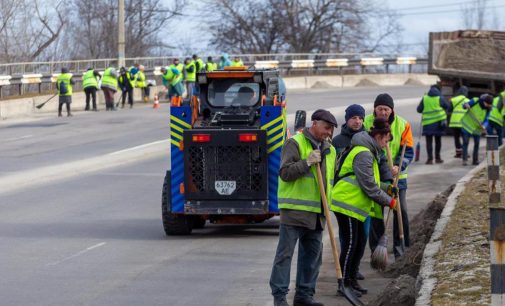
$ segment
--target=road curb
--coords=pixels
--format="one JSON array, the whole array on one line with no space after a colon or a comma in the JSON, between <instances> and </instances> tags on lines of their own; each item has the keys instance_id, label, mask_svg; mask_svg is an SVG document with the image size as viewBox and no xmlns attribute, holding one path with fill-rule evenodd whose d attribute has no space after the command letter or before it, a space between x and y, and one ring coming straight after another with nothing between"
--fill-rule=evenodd
<instances>
[{"instance_id":1,"label":"road curb","mask_svg":"<svg viewBox=\"0 0 505 306\"><path fill-rule=\"evenodd\" d=\"M431 298L432 292L437 283L437 279L434 275L434 266L436 262L435 256L439 252L442 242L440 238L444 231L451 217L460 195L465 189L466 184L480 171L484 169L487 164L485 160L478 165L478 166L471 170L457 182L454 189L447 199L446 204L437 222L433 233L428 244L426 246L424 251L419 274L416 280L416 288L420 288L416 300L416 306L431 305Z\"/></svg>"}]
</instances>

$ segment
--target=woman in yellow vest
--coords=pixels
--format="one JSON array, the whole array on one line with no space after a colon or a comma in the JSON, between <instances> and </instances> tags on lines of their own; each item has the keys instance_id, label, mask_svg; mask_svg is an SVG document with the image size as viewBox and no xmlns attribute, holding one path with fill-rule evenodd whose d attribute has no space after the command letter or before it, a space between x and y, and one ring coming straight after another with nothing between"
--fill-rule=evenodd
<instances>
[{"instance_id":1,"label":"woman in yellow vest","mask_svg":"<svg viewBox=\"0 0 505 306\"><path fill-rule=\"evenodd\" d=\"M351 141L352 149L341 163L335 175L335 184L332 190L330 208L335 214L339 225L341 245L340 261L345 285L351 286L358 296L367 293L367 289L360 286L357 280L357 273L361 259L359 255L366 246L366 236L364 222L368 216L375 218L382 219L382 206L393 208L397 205L393 195L398 195L398 189L389 184L381 184L380 180L379 163L381 152L392 138L390 126L384 118L376 118L369 132L360 132L354 135Z\"/></svg>"},{"instance_id":2,"label":"woman in yellow vest","mask_svg":"<svg viewBox=\"0 0 505 306\"><path fill-rule=\"evenodd\" d=\"M67 114L68 117L72 116L71 111L72 95L73 89L72 87L75 83L73 79L73 74L69 73L68 68L64 67L61 70L61 74L57 77L56 86L58 91L59 99L58 116L61 117L62 115L62 110L63 104L66 104Z\"/></svg>"},{"instance_id":3,"label":"woman in yellow vest","mask_svg":"<svg viewBox=\"0 0 505 306\"><path fill-rule=\"evenodd\" d=\"M426 149L428 157L426 164L440 163L444 163L441 157L441 149L442 143L441 138L445 133L447 116L445 110L449 109L449 105L445 98L441 95L440 90L437 85L433 85L427 94L423 96L417 108L417 112L422 114L422 135L426 137ZM435 140L435 161L433 157L433 137Z\"/></svg>"}]
</instances>

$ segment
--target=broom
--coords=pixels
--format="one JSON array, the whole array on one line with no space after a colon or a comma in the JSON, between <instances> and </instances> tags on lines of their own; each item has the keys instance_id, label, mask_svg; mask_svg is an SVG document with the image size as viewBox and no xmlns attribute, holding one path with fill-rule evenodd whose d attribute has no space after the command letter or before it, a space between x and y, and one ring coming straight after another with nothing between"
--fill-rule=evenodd
<instances>
[{"instance_id":1,"label":"broom","mask_svg":"<svg viewBox=\"0 0 505 306\"><path fill-rule=\"evenodd\" d=\"M371 257L371 267L380 271L384 271L387 266L388 258L388 252L387 247L388 241L388 237L386 232L392 209L389 209L387 219L386 217L385 230L383 236L379 240L378 244L373 253ZM392 170L393 165L390 148L388 144L386 147L388 163ZM404 155L406 147L406 141L402 148L401 156L399 165L401 166L403 162ZM394 179L393 186L397 188L399 177L399 172Z\"/></svg>"},{"instance_id":2,"label":"broom","mask_svg":"<svg viewBox=\"0 0 505 306\"><path fill-rule=\"evenodd\" d=\"M421 145L422 129L422 121L420 124L420 132L419 134L417 143L415 149L415 159L414 161L416 162L420 160L421 149Z\"/></svg>"}]
</instances>

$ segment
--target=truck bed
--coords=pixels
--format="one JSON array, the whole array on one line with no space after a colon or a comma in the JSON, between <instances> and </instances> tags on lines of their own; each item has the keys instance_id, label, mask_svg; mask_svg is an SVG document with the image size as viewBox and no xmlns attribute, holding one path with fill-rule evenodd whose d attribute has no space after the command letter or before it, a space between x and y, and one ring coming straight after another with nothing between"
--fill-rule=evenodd
<instances>
[{"instance_id":1,"label":"truck bed","mask_svg":"<svg viewBox=\"0 0 505 306\"><path fill-rule=\"evenodd\" d=\"M460 78L472 78L496 80L505 80L505 32L491 31L465 30L450 32L434 32L430 33L429 42L429 54L428 73L441 76L450 76Z\"/></svg>"}]
</instances>

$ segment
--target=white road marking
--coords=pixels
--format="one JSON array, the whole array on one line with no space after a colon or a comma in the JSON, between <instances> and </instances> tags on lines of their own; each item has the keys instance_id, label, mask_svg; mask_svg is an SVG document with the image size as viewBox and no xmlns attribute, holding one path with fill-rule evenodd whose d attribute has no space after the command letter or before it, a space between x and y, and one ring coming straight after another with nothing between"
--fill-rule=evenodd
<instances>
[{"instance_id":1,"label":"white road marking","mask_svg":"<svg viewBox=\"0 0 505 306\"><path fill-rule=\"evenodd\" d=\"M64 262L71 259L79 256L96 248L100 247L106 244L106 242L102 242L95 245L89 247L79 252L65 258L61 260L51 263L50 263L45 266L54 266Z\"/></svg>"},{"instance_id":2,"label":"white road marking","mask_svg":"<svg viewBox=\"0 0 505 306\"><path fill-rule=\"evenodd\" d=\"M141 145L118 151L110 153L108 154L110 155L114 155L119 154L130 151L135 150L136 150L150 146L166 142L169 142L169 140L161 140L157 141Z\"/></svg>"},{"instance_id":3,"label":"white road marking","mask_svg":"<svg viewBox=\"0 0 505 306\"><path fill-rule=\"evenodd\" d=\"M8 141L14 141L24 139L33 137L33 135L24 135L26 136L22 136L8 139L4 140L7 142Z\"/></svg>"}]
</instances>

